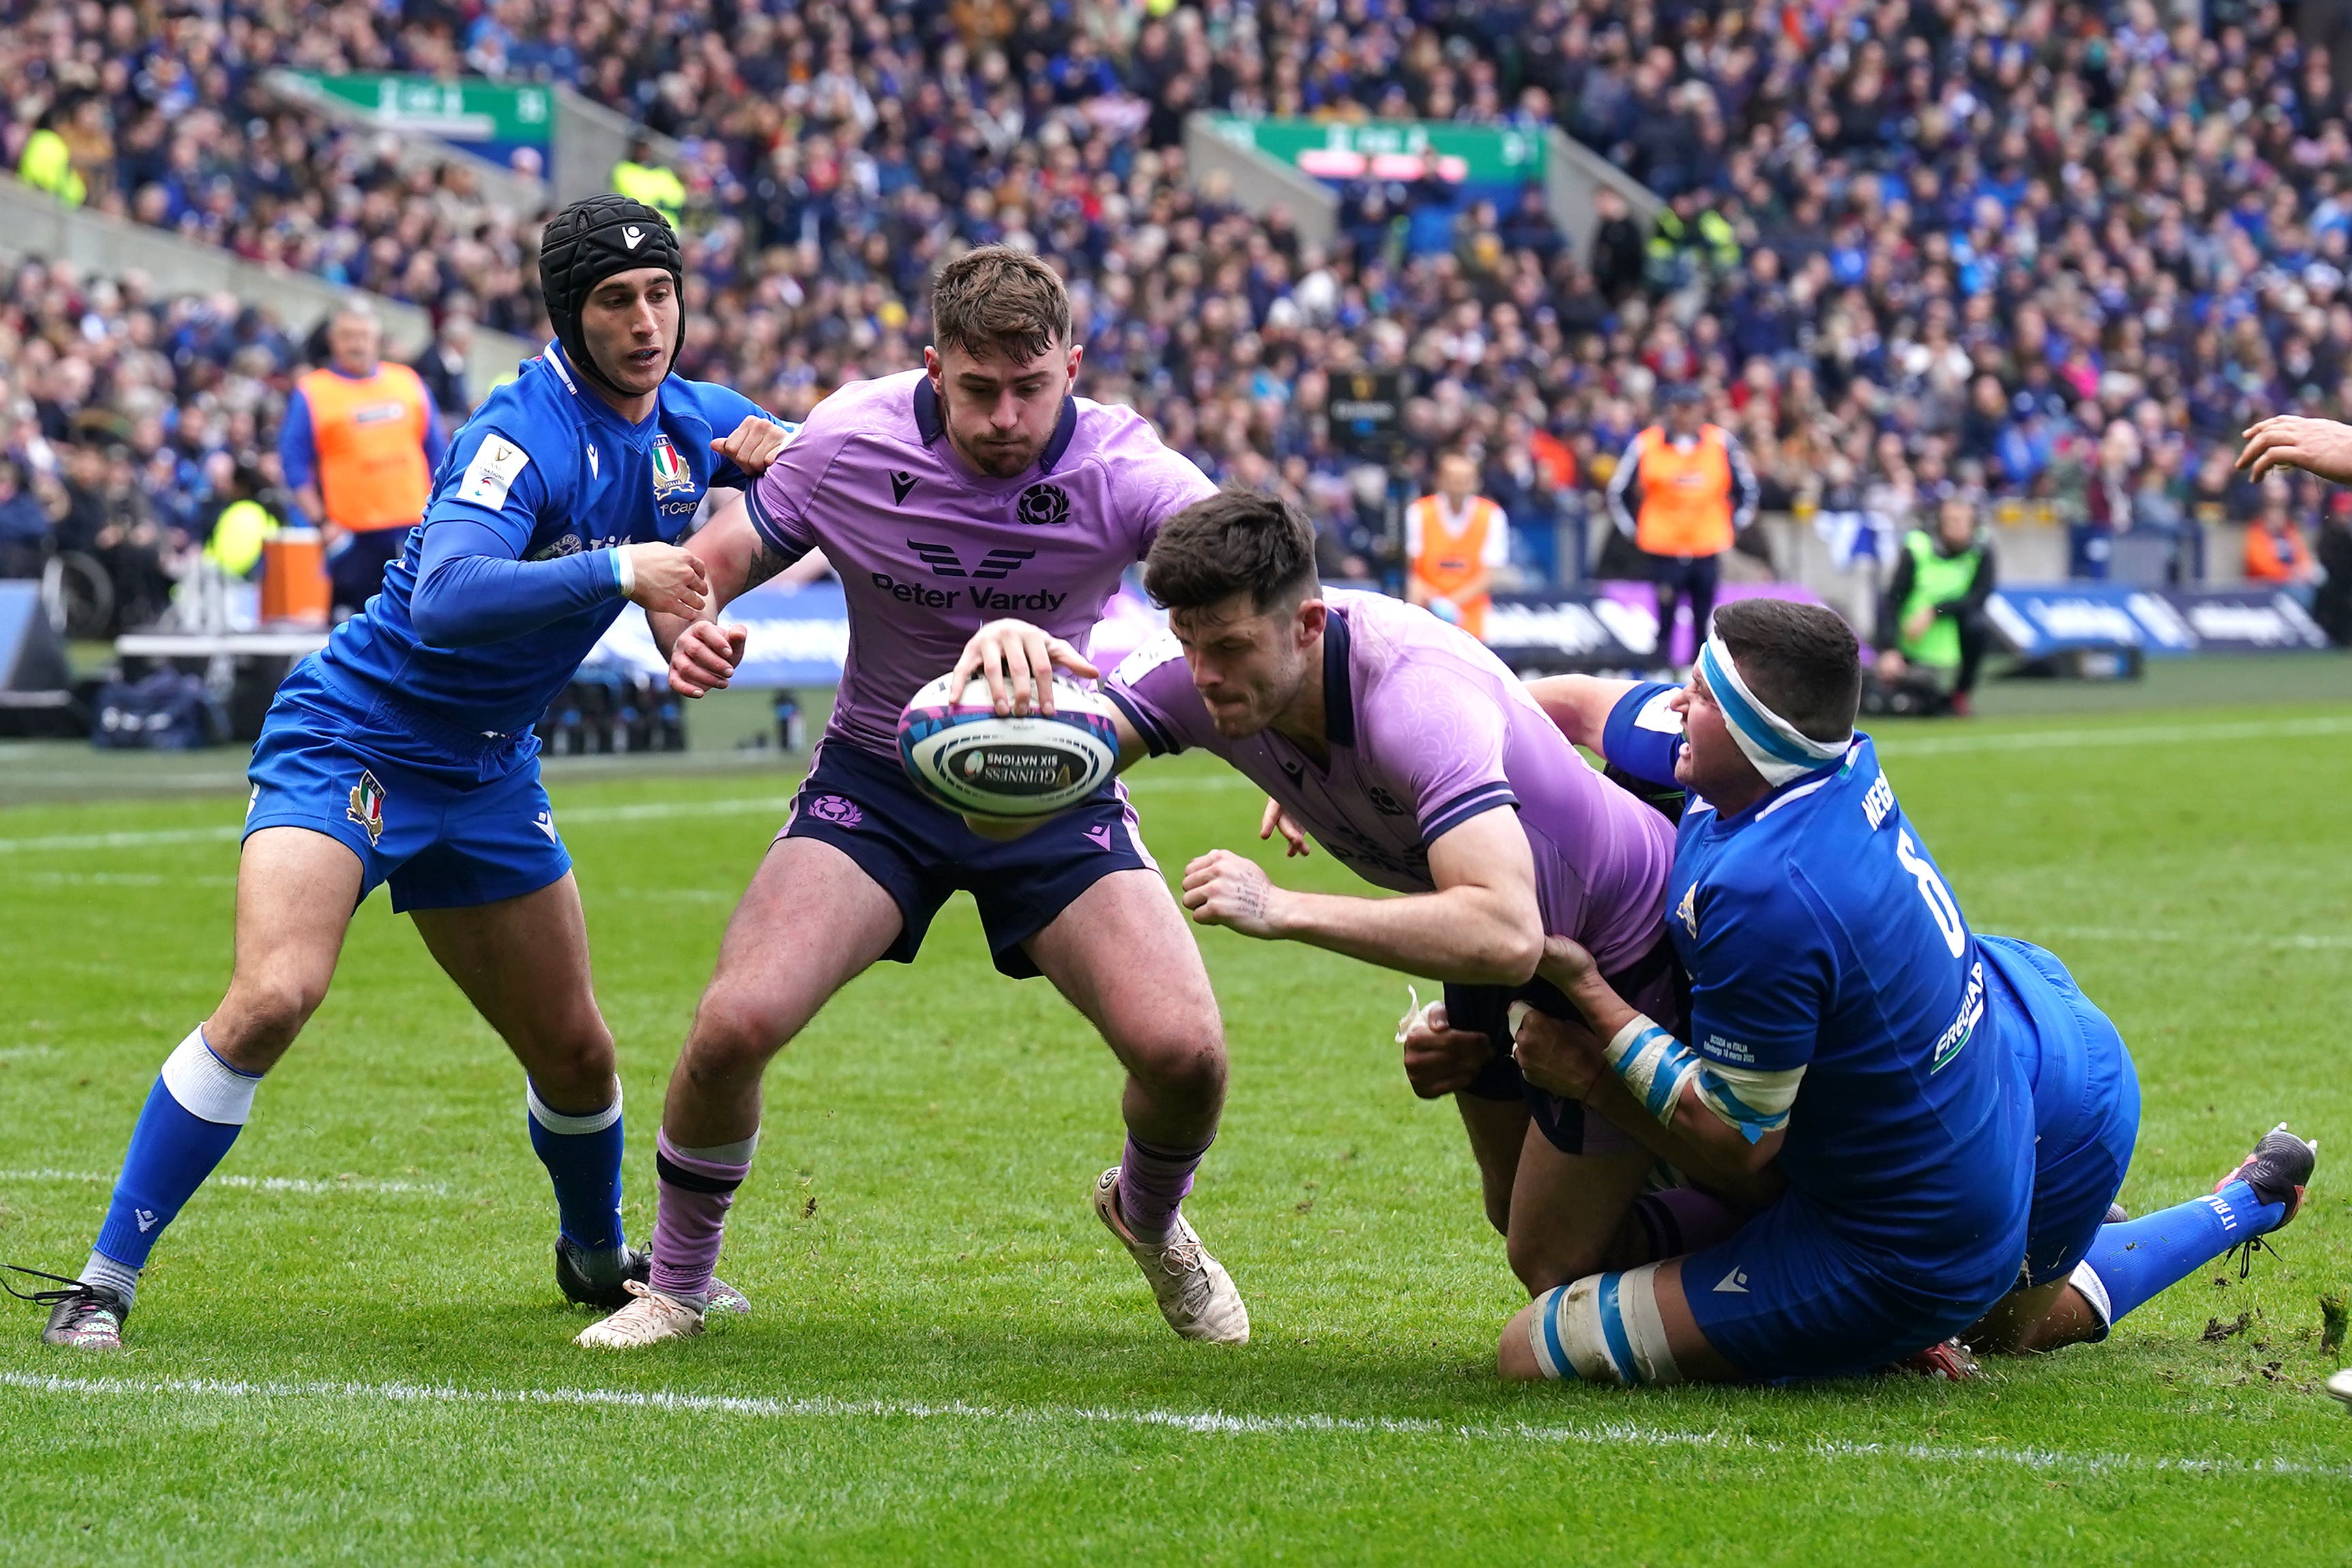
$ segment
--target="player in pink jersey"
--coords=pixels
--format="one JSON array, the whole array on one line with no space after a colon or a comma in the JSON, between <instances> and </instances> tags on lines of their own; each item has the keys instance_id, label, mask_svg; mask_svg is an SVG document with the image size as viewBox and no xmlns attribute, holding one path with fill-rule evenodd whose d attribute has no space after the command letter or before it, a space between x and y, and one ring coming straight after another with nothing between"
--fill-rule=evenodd
<instances>
[{"instance_id":1,"label":"player in pink jersey","mask_svg":"<svg viewBox=\"0 0 2352 1568\"><path fill-rule=\"evenodd\" d=\"M1105 688L1124 718L1121 763L1199 747L1223 757L1269 794L1266 829L1286 815L1370 883L1413 897L1373 900L1281 889L1250 858L1217 849L1187 868L1184 901L1197 919L1258 937L1297 940L1447 983L1444 1020L1409 1019L1409 1072L1425 1098L1454 1091L1481 1168L1489 1218L1507 1237L1512 1267L1533 1293L1595 1270L1675 1254L1731 1217L1705 1194L1640 1194L1655 1163L1625 1131L1522 1081L1503 1041L1514 1000L1567 1017L1568 1001L1532 977L1547 934L1583 933L1618 989L1678 1013L1678 973L1662 924L1674 830L1664 817L1589 767L1507 668L1475 639L1424 611L1377 595L1318 589L1310 525L1278 500L1229 491L1192 507L1164 525L1147 562L1146 586L1171 611L1171 633L1123 661Z\"/></svg>"},{"instance_id":2,"label":"player in pink jersey","mask_svg":"<svg viewBox=\"0 0 2352 1568\"><path fill-rule=\"evenodd\" d=\"M937 909L959 888L974 894L999 970L1018 978L1044 973L1098 1028L1127 1070L1125 1155L1095 1183L1095 1209L1139 1265L1170 1325L1189 1340L1241 1343L1249 1332L1243 1299L1178 1208L1218 1126L1227 1073L1221 1022L1200 954L1116 784L1015 844L985 837L915 791L897 758L896 719L914 692L944 671L984 674L1006 713L1050 704L1053 663L1094 676L1081 650L1126 567L1143 557L1162 520L1214 488L1132 412L1071 395L1082 357L1059 277L1035 258L1001 247L972 250L943 268L932 299L935 338L924 369L846 386L823 402L756 489L689 542L720 604L821 549L844 580L852 636L834 715L788 819L737 909L669 1087L656 1153L658 1195L650 1279L628 1305L579 1336L585 1346L632 1347L698 1332L728 1207L757 1146L764 1067L840 986L882 957L910 963ZM688 697L725 685L742 652L743 627L655 618L655 636L673 650L672 684Z\"/></svg>"}]
</instances>

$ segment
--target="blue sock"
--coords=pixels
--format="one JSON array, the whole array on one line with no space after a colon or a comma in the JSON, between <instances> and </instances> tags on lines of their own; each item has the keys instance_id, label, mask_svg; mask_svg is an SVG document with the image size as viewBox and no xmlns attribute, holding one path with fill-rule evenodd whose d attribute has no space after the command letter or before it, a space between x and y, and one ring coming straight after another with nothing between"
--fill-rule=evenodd
<instances>
[{"instance_id":1,"label":"blue sock","mask_svg":"<svg viewBox=\"0 0 2352 1568\"><path fill-rule=\"evenodd\" d=\"M549 1109L527 1079L526 1095L530 1135L534 1150L550 1174L558 1205L562 1235L578 1251L577 1263L593 1284L610 1284L621 1277L625 1239L621 1211L624 1135L620 1089L616 1081L610 1104L601 1110L576 1117Z\"/></svg>"},{"instance_id":2,"label":"blue sock","mask_svg":"<svg viewBox=\"0 0 2352 1568\"><path fill-rule=\"evenodd\" d=\"M228 1152L247 1119L259 1078L233 1069L209 1049L200 1027L183 1041L165 1062L134 1128L105 1220L93 1248L98 1280L129 1296L135 1293L135 1279L164 1229ZM110 1260L119 1268L107 1270L98 1259Z\"/></svg>"},{"instance_id":3,"label":"blue sock","mask_svg":"<svg viewBox=\"0 0 2352 1568\"><path fill-rule=\"evenodd\" d=\"M2081 1288L2085 1270L2105 1294L2105 1301L2094 1300L2110 1326L2151 1299L2247 1240L2275 1228L2285 1216L2284 1204L2264 1204L2247 1183L2231 1181L2220 1191L2131 1221L2104 1226L2074 1282Z\"/></svg>"}]
</instances>

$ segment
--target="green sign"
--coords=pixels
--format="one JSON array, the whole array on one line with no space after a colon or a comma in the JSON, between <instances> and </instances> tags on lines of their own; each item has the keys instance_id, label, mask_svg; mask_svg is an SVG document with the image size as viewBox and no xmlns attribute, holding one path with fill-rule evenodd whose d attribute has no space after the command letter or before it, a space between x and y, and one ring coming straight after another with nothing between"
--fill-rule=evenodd
<instances>
[{"instance_id":1,"label":"green sign","mask_svg":"<svg viewBox=\"0 0 2352 1568\"><path fill-rule=\"evenodd\" d=\"M298 71L299 76L323 95L362 110L386 129L422 132L454 142L548 147L553 137L553 102L551 91L542 86L511 86L478 79L442 79L421 76L357 74L334 76Z\"/></svg>"},{"instance_id":2,"label":"green sign","mask_svg":"<svg viewBox=\"0 0 2352 1568\"><path fill-rule=\"evenodd\" d=\"M1542 177L1546 144L1541 134L1515 129L1439 121L1327 121L1292 118L1247 119L1220 116L1213 123L1218 135L1294 164L1308 174L1333 179L1413 180L1432 175L1454 183L1511 185Z\"/></svg>"}]
</instances>

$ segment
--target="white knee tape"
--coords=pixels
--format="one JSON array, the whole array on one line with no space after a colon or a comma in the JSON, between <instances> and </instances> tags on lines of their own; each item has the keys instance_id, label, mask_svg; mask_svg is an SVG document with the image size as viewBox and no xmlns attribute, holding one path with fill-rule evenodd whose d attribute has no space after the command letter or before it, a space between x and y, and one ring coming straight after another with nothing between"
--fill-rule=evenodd
<instances>
[{"instance_id":1,"label":"white knee tape","mask_svg":"<svg viewBox=\"0 0 2352 1568\"><path fill-rule=\"evenodd\" d=\"M612 1099L608 1106L599 1110L581 1115L570 1115L553 1110L537 1095L535 1087L526 1076L526 1100L528 1112L532 1121L551 1132L565 1136L587 1135L601 1132L611 1127L623 1114L622 1089L617 1079L614 1079Z\"/></svg>"},{"instance_id":2,"label":"white knee tape","mask_svg":"<svg viewBox=\"0 0 2352 1568\"><path fill-rule=\"evenodd\" d=\"M161 1069L161 1079L173 1098L192 1114L212 1123L242 1126L247 1121L260 1078L234 1070L207 1047L199 1026L174 1049Z\"/></svg>"},{"instance_id":3,"label":"white knee tape","mask_svg":"<svg viewBox=\"0 0 2352 1568\"><path fill-rule=\"evenodd\" d=\"M1547 1377L1627 1386L1679 1383L1681 1374L1669 1347L1655 1296L1655 1264L1624 1273L1591 1275L1539 1296L1528 1328L1530 1345L1538 1364Z\"/></svg>"},{"instance_id":4,"label":"white knee tape","mask_svg":"<svg viewBox=\"0 0 2352 1568\"><path fill-rule=\"evenodd\" d=\"M2102 1327L2101 1338L2112 1326L2114 1316L2111 1300L2104 1282L2086 1260L2076 1265L2068 1281L2089 1303L2098 1317Z\"/></svg>"}]
</instances>

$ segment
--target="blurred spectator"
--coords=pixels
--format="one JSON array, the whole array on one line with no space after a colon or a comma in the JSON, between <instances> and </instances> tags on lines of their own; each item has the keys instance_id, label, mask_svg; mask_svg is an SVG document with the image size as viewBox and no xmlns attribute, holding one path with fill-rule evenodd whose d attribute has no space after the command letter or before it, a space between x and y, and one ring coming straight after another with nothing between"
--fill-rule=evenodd
<instances>
[{"instance_id":1,"label":"blurred spectator","mask_svg":"<svg viewBox=\"0 0 2352 1568\"><path fill-rule=\"evenodd\" d=\"M2261 508L2244 540L2243 572L2249 582L2289 585L2308 584L2314 578L2314 554L2290 509L2291 489L2283 479L2263 484Z\"/></svg>"},{"instance_id":2,"label":"blurred spectator","mask_svg":"<svg viewBox=\"0 0 2352 1568\"><path fill-rule=\"evenodd\" d=\"M1657 588L1660 658L1670 658L1677 605L1687 597L1694 639L1706 637L1718 582L1720 559L1755 516L1759 487L1745 450L1728 430L1706 420L1698 390L1685 384L1668 392L1666 424L1649 426L1633 436L1614 468L1607 492L1609 508L1619 530L1634 542Z\"/></svg>"},{"instance_id":3,"label":"blurred spectator","mask_svg":"<svg viewBox=\"0 0 2352 1568\"><path fill-rule=\"evenodd\" d=\"M688 191L684 182L669 168L656 162L651 142L641 137L633 140L628 156L612 169L611 188L618 194L634 198L659 210L675 228L682 228Z\"/></svg>"},{"instance_id":4,"label":"blurred spectator","mask_svg":"<svg viewBox=\"0 0 2352 1568\"><path fill-rule=\"evenodd\" d=\"M87 183L73 166L72 150L56 127L62 116L54 110L41 117L37 126L26 140L16 170L18 179L32 188L51 194L69 207L80 207L89 195Z\"/></svg>"},{"instance_id":5,"label":"blurred spectator","mask_svg":"<svg viewBox=\"0 0 2352 1568\"><path fill-rule=\"evenodd\" d=\"M1994 546L1980 521L1979 497L1957 489L1941 500L1934 530L1914 529L1905 535L1897 562L1882 599L1876 634L1878 679L1888 684L1918 683L1937 700L1948 700L1952 711L1966 716L1990 639L1983 613L1998 576Z\"/></svg>"},{"instance_id":6,"label":"blurred spectator","mask_svg":"<svg viewBox=\"0 0 2352 1568\"><path fill-rule=\"evenodd\" d=\"M339 308L327 325L331 363L299 376L288 401L277 447L284 474L305 516L322 527L334 607L341 614L355 613L382 584L383 574L423 516L436 469L446 447L446 431L421 377L407 366L381 361L382 323L370 307L355 300Z\"/></svg>"},{"instance_id":7,"label":"blurred spectator","mask_svg":"<svg viewBox=\"0 0 2352 1568\"><path fill-rule=\"evenodd\" d=\"M462 425L473 407L468 374L469 353L474 341L475 324L470 314L454 310L443 318L425 351L410 366L420 377L446 428Z\"/></svg>"},{"instance_id":8,"label":"blurred spectator","mask_svg":"<svg viewBox=\"0 0 2352 1568\"><path fill-rule=\"evenodd\" d=\"M265 545L281 531L281 522L261 501L268 483L257 466L238 464L221 492L222 503L206 531L203 549L204 559L229 576L250 579L261 561Z\"/></svg>"},{"instance_id":9,"label":"blurred spectator","mask_svg":"<svg viewBox=\"0 0 2352 1568\"><path fill-rule=\"evenodd\" d=\"M2352 492L2337 491L2329 496L2325 518L2315 553L2321 578L2313 597L2312 613L2330 638L2339 647L2352 645Z\"/></svg>"},{"instance_id":10,"label":"blurred spectator","mask_svg":"<svg viewBox=\"0 0 2352 1568\"><path fill-rule=\"evenodd\" d=\"M1437 489L1412 501L1405 510L1406 598L1482 638L1495 576L1510 559L1509 524L1500 505L1476 493L1479 468L1471 458L1459 451L1441 456L1435 469Z\"/></svg>"},{"instance_id":11,"label":"blurred spectator","mask_svg":"<svg viewBox=\"0 0 2352 1568\"><path fill-rule=\"evenodd\" d=\"M47 510L27 486L23 469L13 460L0 458L0 578L26 578L42 575L54 527Z\"/></svg>"},{"instance_id":12,"label":"blurred spectator","mask_svg":"<svg viewBox=\"0 0 2352 1568\"><path fill-rule=\"evenodd\" d=\"M113 616L102 635L153 623L168 606L173 574L189 540L167 533L139 487L127 448L86 444L68 448L63 481L68 509L57 526L59 547L89 555L103 568L112 591Z\"/></svg>"}]
</instances>

